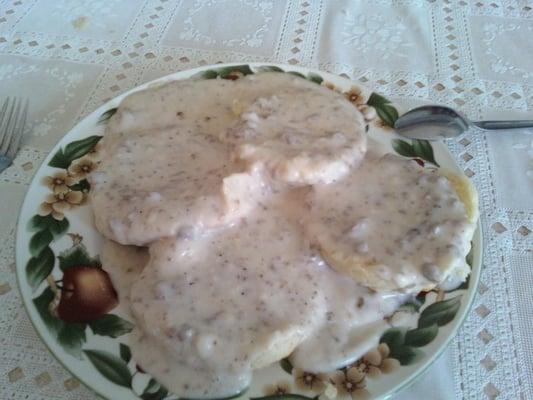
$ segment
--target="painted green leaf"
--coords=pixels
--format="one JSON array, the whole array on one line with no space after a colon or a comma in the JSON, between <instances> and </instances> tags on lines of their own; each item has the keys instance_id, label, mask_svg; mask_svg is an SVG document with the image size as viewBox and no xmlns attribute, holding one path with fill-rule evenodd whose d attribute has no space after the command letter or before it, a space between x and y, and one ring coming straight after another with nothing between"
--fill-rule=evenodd
<instances>
[{"instance_id":1,"label":"painted green leaf","mask_svg":"<svg viewBox=\"0 0 533 400\"><path fill-rule=\"evenodd\" d=\"M225 78L232 74L232 73L237 72L241 73L244 75L254 74L249 65L245 64L244 65L240 65L234 66L224 67L217 70L218 74L221 78Z\"/></svg>"},{"instance_id":2,"label":"painted green leaf","mask_svg":"<svg viewBox=\"0 0 533 400\"><path fill-rule=\"evenodd\" d=\"M386 343L390 350L390 357L398 360L403 365L407 365L416 361L422 354L419 350L405 344L406 336L406 328L389 328L382 336L379 343Z\"/></svg>"},{"instance_id":3,"label":"painted green leaf","mask_svg":"<svg viewBox=\"0 0 533 400\"><path fill-rule=\"evenodd\" d=\"M474 244L475 243L471 242L471 247L469 252L466 257L466 262L472 269L473 264L473 260Z\"/></svg>"},{"instance_id":4,"label":"painted green leaf","mask_svg":"<svg viewBox=\"0 0 533 400\"><path fill-rule=\"evenodd\" d=\"M465 259L465 260L467 264L472 270L473 266L474 247L474 243L472 241L470 250ZM469 288L469 286L471 274L469 274L465 280L466 281L462 282L460 286L449 291L447 291L447 293L452 292L458 290L465 290Z\"/></svg>"},{"instance_id":5,"label":"painted green leaf","mask_svg":"<svg viewBox=\"0 0 533 400\"><path fill-rule=\"evenodd\" d=\"M380 119L388 126L393 127L395 122L398 118L398 112L396 109L388 99L374 92L372 93L367 102L367 105L374 107Z\"/></svg>"},{"instance_id":6,"label":"painted green leaf","mask_svg":"<svg viewBox=\"0 0 533 400\"><path fill-rule=\"evenodd\" d=\"M276 66L261 66L256 69L260 72L283 72L285 71L281 68Z\"/></svg>"},{"instance_id":7,"label":"painted green leaf","mask_svg":"<svg viewBox=\"0 0 533 400\"><path fill-rule=\"evenodd\" d=\"M29 246L30 254L34 257L38 257L41 252L52 242L53 236L51 232L47 229L45 230L39 231L34 234L30 240Z\"/></svg>"},{"instance_id":8,"label":"painted green leaf","mask_svg":"<svg viewBox=\"0 0 533 400\"><path fill-rule=\"evenodd\" d=\"M195 75L194 77L202 79L213 79L217 78L219 74L214 70L204 70L206 71L202 71Z\"/></svg>"},{"instance_id":9,"label":"painted green leaf","mask_svg":"<svg viewBox=\"0 0 533 400\"><path fill-rule=\"evenodd\" d=\"M436 324L439 326L445 325L453 320L460 307L461 303L460 302L461 297L460 295L450 299L434 303L423 310L418 322L418 328L427 327Z\"/></svg>"},{"instance_id":10,"label":"painted green leaf","mask_svg":"<svg viewBox=\"0 0 533 400\"><path fill-rule=\"evenodd\" d=\"M403 347L396 348L395 351L390 353L390 357L397 359L401 365L408 365L414 363L420 359L424 354L418 349L408 346L401 346Z\"/></svg>"},{"instance_id":11,"label":"painted green leaf","mask_svg":"<svg viewBox=\"0 0 533 400\"><path fill-rule=\"evenodd\" d=\"M64 149L60 149L54 156L48 165L53 167L67 169L73 161L83 156L93 149L94 147L103 136L94 135L80 140L74 141L68 144Z\"/></svg>"},{"instance_id":12,"label":"painted green leaf","mask_svg":"<svg viewBox=\"0 0 533 400\"><path fill-rule=\"evenodd\" d=\"M105 378L118 385L129 388L131 387L132 377L131 373L128 368L126 363L121 359L108 352L99 350L84 350L83 352L94 366Z\"/></svg>"},{"instance_id":13,"label":"painted green leaf","mask_svg":"<svg viewBox=\"0 0 533 400\"><path fill-rule=\"evenodd\" d=\"M424 346L428 344L434 340L438 333L438 324L434 324L426 327L408 330L405 335L404 344L409 346L420 347Z\"/></svg>"},{"instance_id":14,"label":"painted green leaf","mask_svg":"<svg viewBox=\"0 0 533 400\"><path fill-rule=\"evenodd\" d=\"M127 363L131 360L131 356L132 358L130 347L122 343L121 342L119 346L120 350L120 357Z\"/></svg>"},{"instance_id":15,"label":"painted green leaf","mask_svg":"<svg viewBox=\"0 0 533 400\"><path fill-rule=\"evenodd\" d=\"M168 394L168 390L155 380L152 377L148 383L142 394L140 395L141 399L146 400L161 400L165 398Z\"/></svg>"},{"instance_id":16,"label":"painted green leaf","mask_svg":"<svg viewBox=\"0 0 533 400\"><path fill-rule=\"evenodd\" d=\"M386 343L389 347L390 353L389 357L395 358L403 365L411 364L417 361L423 354L421 351L411 346L406 345L407 329L405 328L390 328L381 336L380 343Z\"/></svg>"},{"instance_id":17,"label":"painted green leaf","mask_svg":"<svg viewBox=\"0 0 533 400\"><path fill-rule=\"evenodd\" d=\"M433 149L430 142L426 140L418 140L416 139L412 141L412 144L406 141L399 139L393 139L391 143L393 148L395 152L405 157L414 158L419 158L423 160L431 163L440 168L434 157Z\"/></svg>"},{"instance_id":18,"label":"painted green leaf","mask_svg":"<svg viewBox=\"0 0 533 400\"><path fill-rule=\"evenodd\" d=\"M400 328L394 327L396 328L391 328L384 332L380 339L380 343L386 343L390 349L391 353L397 348L403 346L404 342L405 333L406 329L404 328Z\"/></svg>"},{"instance_id":19,"label":"painted green leaf","mask_svg":"<svg viewBox=\"0 0 533 400\"><path fill-rule=\"evenodd\" d=\"M44 291L37 297L32 300L37 310L43 321L50 331L53 336L57 336L57 335L64 325L64 322L52 314L50 313L49 304L53 301L55 296L54 293L50 287L46 287Z\"/></svg>"},{"instance_id":20,"label":"painted green leaf","mask_svg":"<svg viewBox=\"0 0 533 400\"><path fill-rule=\"evenodd\" d=\"M69 227L69 222L67 218L66 217L59 221L52 218L52 220L48 227L49 231L52 233L54 240L58 239L66 233Z\"/></svg>"},{"instance_id":21,"label":"painted green leaf","mask_svg":"<svg viewBox=\"0 0 533 400\"><path fill-rule=\"evenodd\" d=\"M99 318L88 323L95 334L103 336L108 336L114 338L116 338L127 333L131 332L134 326L133 324L123 319L116 315L112 314L105 314Z\"/></svg>"},{"instance_id":22,"label":"painted green leaf","mask_svg":"<svg viewBox=\"0 0 533 400\"><path fill-rule=\"evenodd\" d=\"M414 298L402 304L398 309L398 311L405 311L409 312L414 313L419 311L422 304L423 303L419 302L416 298Z\"/></svg>"},{"instance_id":23,"label":"painted green leaf","mask_svg":"<svg viewBox=\"0 0 533 400\"><path fill-rule=\"evenodd\" d=\"M69 186L70 189L74 191L80 191L84 193L88 193L90 190L90 184L87 179L84 179L71 186Z\"/></svg>"},{"instance_id":24,"label":"painted green leaf","mask_svg":"<svg viewBox=\"0 0 533 400\"><path fill-rule=\"evenodd\" d=\"M412 139L412 147L416 155L416 156L437 166L440 167L436 161L434 157L434 152L431 144L428 140L424 140Z\"/></svg>"},{"instance_id":25,"label":"painted green leaf","mask_svg":"<svg viewBox=\"0 0 533 400\"><path fill-rule=\"evenodd\" d=\"M305 75L299 72L295 71L287 71L287 73L288 73L295 76L305 79L306 79Z\"/></svg>"},{"instance_id":26,"label":"painted green leaf","mask_svg":"<svg viewBox=\"0 0 533 400\"><path fill-rule=\"evenodd\" d=\"M224 78L228 78L231 74L237 72L246 75L252 74L254 73L251 69L249 65L244 64L240 65L233 66L223 67L216 69L211 69L198 72L194 77L202 79L214 79L218 77Z\"/></svg>"},{"instance_id":27,"label":"painted green leaf","mask_svg":"<svg viewBox=\"0 0 533 400\"><path fill-rule=\"evenodd\" d=\"M319 75L314 73L310 73L307 75L307 79L311 81L320 85L323 81L323 78Z\"/></svg>"},{"instance_id":28,"label":"painted green leaf","mask_svg":"<svg viewBox=\"0 0 533 400\"><path fill-rule=\"evenodd\" d=\"M64 150L60 148L54 155L50 161L49 161L48 165L52 167L59 168L67 169L70 165L70 162L66 156L63 151Z\"/></svg>"},{"instance_id":29,"label":"painted green leaf","mask_svg":"<svg viewBox=\"0 0 533 400\"><path fill-rule=\"evenodd\" d=\"M273 395L260 397L251 397L250 400L314 400L315 398L297 394L281 394L277 395Z\"/></svg>"},{"instance_id":30,"label":"painted green leaf","mask_svg":"<svg viewBox=\"0 0 533 400\"><path fill-rule=\"evenodd\" d=\"M293 367L291 363L288 359L289 358L285 358L281 360L280 361L280 365L283 370L289 374L292 374Z\"/></svg>"},{"instance_id":31,"label":"painted green leaf","mask_svg":"<svg viewBox=\"0 0 533 400\"><path fill-rule=\"evenodd\" d=\"M87 324L83 323L64 323L64 324L58 334L57 338L59 343L63 349L71 355L77 358L81 359L82 346L86 341L86 336L85 332Z\"/></svg>"},{"instance_id":32,"label":"painted green leaf","mask_svg":"<svg viewBox=\"0 0 533 400\"><path fill-rule=\"evenodd\" d=\"M297 71L284 71L287 73L310 81L316 83L320 85L323 81L323 78L319 75L315 73L310 73L306 76L303 74ZM280 70L279 68L279 72L282 72L281 68Z\"/></svg>"},{"instance_id":33,"label":"painted green leaf","mask_svg":"<svg viewBox=\"0 0 533 400\"><path fill-rule=\"evenodd\" d=\"M80 158L92 150L98 142L103 136L93 135L81 140L71 142L65 147L64 152L67 157L72 161L76 159Z\"/></svg>"},{"instance_id":34,"label":"painted green leaf","mask_svg":"<svg viewBox=\"0 0 533 400\"><path fill-rule=\"evenodd\" d=\"M100 261L98 257L91 257L88 253L84 245L80 243L60 253L58 257L59 263L59 267L63 272L68 268L76 266L88 266L101 267Z\"/></svg>"},{"instance_id":35,"label":"painted green leaf","mask_svg":"<svg viewBox=\"0 0 533 400\"><path fill-rule=\"evenodd\" d=\"M51 248L47 246L41 252L37 257L31 257L26 266L26 274L28 282L34 290L40 285L42 281L46 279L53 269L55 261L55 256Z\"/></svg>"},{"instance_id":36,"label":"painted green leaf","mask_svg":"<svg viewBox=\"0 0 533 400\"><path fill-rule=\"evenodd\" d=\"M469 281L470 281L471 274L469 274L465 280L465 281L461 283L461 285L456 288L452 290L446 292L452 292L458 290L464 290L468 289L469 285Z\"/></svg>"},{"instance_id":37,"label":"painted green leaf","mask_svg":"<svg viewBox=\"0 0 533 400\"><path fill-rule=\"evenodd\" d=\"M116 108L112 108L106 111L100 116L98 120L98 124L106 123L117 111L118 109L118 107L114 107Z\"/></svg>"},{"instance_id":38,"label":"painted green leaf","mask_svg":"<svg viewBox=\"0 0 533 400\"><path fill-rule=\"evenodd\" d=\"M49 215L45 216L35 215L32 217L28 223L28 230L33 231L41 231L47 229L55 220L50 213Z\"/></svg>"},{"instance_id":39,"label":"painted green leaf","mask_svg":"<svg viewBox=\"0 0 533 400\"><path fill-rule=\"evenodd\" d=\"M391 143L393 148L396 153L405 157L416 157L416 154L411 144L403 140L399 139L393 139Z\"/></svg>"}]
</instances>

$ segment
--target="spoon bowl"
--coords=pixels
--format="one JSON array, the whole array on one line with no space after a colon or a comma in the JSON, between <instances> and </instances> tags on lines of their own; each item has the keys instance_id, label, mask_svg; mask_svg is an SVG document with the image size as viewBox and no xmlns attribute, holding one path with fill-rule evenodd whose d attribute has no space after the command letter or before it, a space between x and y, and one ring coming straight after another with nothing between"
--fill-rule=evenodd
<instances>
[{"instance_id":1,"label":"spoon bowl","mask_svg":"<svg viewBox=\"0 0 533 400\"><path fill-rule=\"evenodd\" d=\"M525 128L533 128L533 120L501 121L471 121L461 113L449 107L431 105L414 108L397 119L394 126L395 130L401 135L413 139L437 140L453 138L464 133L474 126L482 130L495 130Z\"/></svg>"}]
</instances>

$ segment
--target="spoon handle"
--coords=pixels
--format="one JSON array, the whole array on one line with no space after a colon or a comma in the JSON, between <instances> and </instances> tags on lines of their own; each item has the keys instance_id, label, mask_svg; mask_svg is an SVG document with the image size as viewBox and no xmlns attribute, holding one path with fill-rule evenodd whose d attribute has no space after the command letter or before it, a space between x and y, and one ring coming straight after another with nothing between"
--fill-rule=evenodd
<instances>
[{"instance_id":1,"label":"spoon handle","mask_svg":"<svg viewBox=\"0 0 533 400\"><path fill-rule=\"evenodd\" d=\"M533 120L510 120L506 121L477 121L471 122L476 126L482 129L489 130L507 129L528 128L533 128Z\"/></svg>"}]
</instances>

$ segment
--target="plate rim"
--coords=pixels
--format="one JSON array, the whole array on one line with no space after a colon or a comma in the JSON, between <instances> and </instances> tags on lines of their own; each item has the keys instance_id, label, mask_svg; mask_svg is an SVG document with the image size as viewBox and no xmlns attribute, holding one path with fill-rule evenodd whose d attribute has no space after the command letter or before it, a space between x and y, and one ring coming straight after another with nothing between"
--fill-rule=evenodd
<instances>
[{"instance_id":1,"label":"plate rim","mask_svg":"<svg viewBox=\"0 0 533 400\"><path fill-rule=\"evenodd\" d=\"M32 309L32 298L25 296L23 289L22 278L24 271L24 264L18 261L22 256L19 247L26 228L22 223L22 213L30 200L29 191L35 184L42 170L47 167L50 160L63 143L64 139L86 121L96 119L107 110L119 105L124 98L132 93L157 85L190 78L196 74L206 70L245 65L252 67L272 66L281 68L285 71L293 71L305 73L315 73L325 77L331 76L366 89L370 93L374 93L373 89L352 79L316 68L291 65L273 62L248 62L244 61L213 64L209 64L171 73L138 85L110 99L90 113L82 117L78 117L70 129L62 135L50 150L35 172L27 189L17 215L15 239L15 270L17 285L26 314L38 336L47 349L67 372L73 376L88 389L107 400L114 400L109 395L90 385L85 378L81 377L68 366L50 344L52 337L46 338L37 325L43 321L36 321L37 317ZM395 385L386 392L379 395L373 399L386 400L408 388L428 372L429 368L438 360L449 347L452 340L456 337L466 318L470 314L479 283L483 261L484 244L481 220L479 219L471 242L475 243L470 277L469 286L465 292L466 298L465 304L461 305L462 312L454 318L454 326L444 339L436 352L426 356L425 360L400 383ZM431 142L437 145L450 158L457 169L461 170L455 158L443 141ZM393 105L398 105L397 101L392 101ZM26 249L25 255L29 254Z\"/></svg>"}]
</instances>

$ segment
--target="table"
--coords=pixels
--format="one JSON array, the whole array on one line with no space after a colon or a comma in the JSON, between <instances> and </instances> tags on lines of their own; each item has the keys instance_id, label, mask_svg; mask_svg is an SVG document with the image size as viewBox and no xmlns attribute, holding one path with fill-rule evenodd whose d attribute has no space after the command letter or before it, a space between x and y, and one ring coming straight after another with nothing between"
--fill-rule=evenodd
<instances>
[{"instance_id":1,"label":"table","mask_svg":"<svg viewBox=\"0 0 533 400\"><path fill-rule=\"evenodd\" d=\"M438 102L460 109L473 119L504 118L533 118L533 2L525 0L380 0L369 1L281 0L90 0L0 0L0 97L15 95L30 98L30 115L23 147L13 165L0 175L0 399L95 399L95 395L68 374L44 347L29 322L20 300L15 277L14 241L17 213L33 174L51 147L78 121L107 100L139 84L176 71L211 63L237 61L267 61L315 67L353 78L408 106ZM533 399L533 338L530 327L533 316L533 136L521 131L490 134L474 131L447 144L463 169L479 189L485 245L485 253L480 287L470 316L442 358L416 384L400 395L398 399Z\"/></svg>"}]
</instances>

